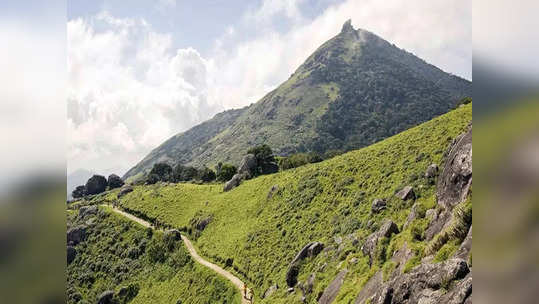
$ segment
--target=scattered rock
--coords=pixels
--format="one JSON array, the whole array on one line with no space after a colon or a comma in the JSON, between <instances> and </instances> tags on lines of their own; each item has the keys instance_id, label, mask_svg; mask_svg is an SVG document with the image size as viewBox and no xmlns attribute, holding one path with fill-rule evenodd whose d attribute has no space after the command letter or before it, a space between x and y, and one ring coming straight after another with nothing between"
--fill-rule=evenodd
<instances>
[{"instance_id":1,"label":"scattered rock","mask_svg":"<svg viewBox=\"0 0 539 304\"><path fill-rule=\"evenodd\" d=\"M327 286L322 295L318 300L318 304L329 304L333 302L337 296L338 293L344 281L344 277L345 277L348 271L349 270L343 269L337 275L331 283Z\"/></svg>"},{"instance_id":2,"label":"scattered rock","mask_svg":"<svg viewBox=\"0 0 539 304\"><path fill-rule=\"evenodd\" d=\"M83 218L89 215L96 215L98 210L98 207L94 205L90 205L92 206L83 206L79 208L79 217L82 218Z\"/></svg>"},{"instance_id":3,"label":"scattered rock","mask_svg":"<svg viewBox=\"0 0 539 304\"><path fill-rule=\"evenodd\" d=\"M132 192L133 191L133 187L131 186L125 186L121 188L117 196L119 198L120 198L127 194L128 193Z\"/></svg>"},{"instance_id":4,"label":"scattered rock","mask_svg":"<svg viewBox=\"0 0 539 304\"><path fill-rule=\"evenodd\" d=\"M313 289L314 285L315 278L315 274L313 273L312 272L303 286L303 289L304 295L307 295L311 293Z\"/></svg>"},{"instance_id":5,"label":"scattered rock","mask_svg":"<svg viewBox=\"0 0 539 304\"><path fill-rule=\"evenodd\" d=\"M223 191L229 191L238 186L239 186L243 178L243 175L238 173L237 173L227 182L226 182L224 186Z\"/></svg>"},{"instance_id":6,"label":"scattered rock","mask_svg":"<svg viewBox=\"0 0 539 304\"><path fill-rule=\"evenodd\" d=\"M271 286L263 293L262 297L263 299L268 297L270 296L279 288L277 284Z\"/></svg>"},{"instance_id":7,"label":"scattered rock","mask_svg":"<svg viewBox=\"0 0 539 304\"><path fill-rule=\"evenodd\" d=\"M294 292L294 288L292 287L291 287L287 289L288 294L289 293L293 293Z\"/></svg>"},{"instance_id":8,"label":"scattered rock","mask_svg":"<svg viewBox=\"0 0 539 304\"><path fill-rule=\"evenodd\" d=\"M381 237L390 237L392 233L397 234L399 233L399 230L397 226L394 222L390 220L386 220L379 229L378 234Z\"/></svg>"},{"instance_id":9,"label":"scattered rock","mask_svg":"<svg viewBox=\"0 0 539 304\"><path fill-rule=\"evenodd\" d=\"M267 198L268 200L272 198L274 194L275 195L279 190L279 186L277 185L273 185L268 193Z\"/></svg>"},{"instance_id":10,"label":"scattered rock","mask_svg":"<svg viewBox=\"0 0 539 304\"><path fill-rule=\"evenodd\" d=\"M456 138L454 142L451 146L443 169L437 184L437 193L438 203L448 210L450 210L459 203L465 200L472 182L472 130L470 126L468 131Z\"/></svg>"},{"instance_id":11,"label":"scattered rock","mask_svg":"<svg viewBox=\"0 0 539 304\"><path fill-rule=\"evenodd\" d=\"M403 200L414 200L416 196L415 197L415 193L412 187L410 186L406 186L396 194L397 197Z\"/></svg>"},{"instance_id":12,"label":"scattered rock","mask_svg":"<svg viewBox=\"0 0 539 304\"><path fill-rule=\"evenodd\" d=\"M124 181L117 175L116 174L112 174L110 175L109 175L107 183L109 187L109 189L113 189L121 187L124 185Z\"/></svg>"},{"instance_id":13,"label":"scattered rock","mask_svg":"<svg viewBox=\"0 0 539 304\"><path fill-rule=\"evenodd\" d=\"M317 255L324 249L324 244L317 242L311 242L303 247L298 253L292 261L288 269L286 276L287 286L291 287L295 286L297 282L297 276L299 273L299 262L307 257L312 257Z\"/></svg>"},{"instance_id":14,"label":"scattered rock","mask_svg":"<svg viewBox=\"0 0 539 304\"><path fill-rule=\"evenodd\" d=\"M437 176L439 169L437 164L433 164L429 165L425 173L425 177L431 179L431 178L435 178Z\"/></svg>"},{"instance_id":15,"label":"scattered rock","mask_svg":"<svg viewBox=\"0 0 539 304\"><path fill-rule=\"evenodd\" d=\"M67 264L71 264L71 262L75 259L77 252L75 248L71 246L67 246Z\"/></svg>"},{"instance_id":16,"label":"scattered rock","mask_svg":"<svg viewBox=\"0 0 539 304\"><path fill-rule=\"evenodd\" d=\"M350 263L352 264L356 264L358 262L358 258L356 257L354 257L350 259Z\"/></svg>"},{"instance_id":17,"label":"scattered rock","mask_svg":"<svg viewBox=\"0 0 539 304\"><path fill-rule=\"evenodd\" d=\"M372 205L371 204L371 209L373 213L377 213L385 209L386 209L386 201L382 199L374 199Z\"/></svg>"},{"instance_id":18,"label":"scattered rock","mask_svg":"<svg viewBox=\"0 0 539 304\"><path fill-rule=\"evenodd\" d=\"M343 241L342 237L340 236L334 236L334 240L337 245L340 245Z\"/></svg>"},{"instance_id":19,"label":"scattered rock","mask_svg":"<svg viewBox=\"0 0 539 304\"><path fill-rule=\"evenodd\" d=\"M109 290L102 293L101 294L98 298L97 304L111 304L113 303L114 291Z\"/></svg>"},{"instance_id":20,"label":"scattered rock","mask_svg":"<svg viewBox=\"0 0 539 304\"><path fill-rule=\"evenodd\" d=\"M67 244L72 246L76 245L84 240L86 236L86 227L81 226L79 227L72 228L67 231Z\"/></svg>"}]
</instances>

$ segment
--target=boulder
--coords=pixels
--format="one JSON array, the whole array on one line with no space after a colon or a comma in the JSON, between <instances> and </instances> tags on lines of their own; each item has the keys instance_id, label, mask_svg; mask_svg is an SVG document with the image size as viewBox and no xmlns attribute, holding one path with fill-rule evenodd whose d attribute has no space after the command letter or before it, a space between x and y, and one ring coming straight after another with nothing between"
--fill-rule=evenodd
<instances>
[{"instance_id":1,"label":"boulder","mask_svg":"<svg viewBox=\"0 0 539 304\"><path fill-rule=\"evenodd\" d=\"M67 263L68 265L71 264L74 259L75 259L77 252L75 248L71 246L67 246Z\"/></svg>"},{"instance_id":2,"label":"boulder","mask_svg":"<svg viewBox=\"0 0 539 304\"><path fill-rule=\"evenodd\" d=\"M348 271L349 270L343 269L337 275L329 285L327 286L322 295L318 300L318 304L329 304L333 302L337 296L344 281L344 277L345 277Z\"/></svg>"},{"instance_id":3,"label":"boulder","mask_svg":"<svg viewBox=\"0 0 539 304\"><path fill-rule=\"evenodd\" d=\"M371 209L373 213L378 213L383 210L387 208L386 203L386 201L382 199L377 199L374 199L371 206Z\"/></svg>"},{"instance_id":4,"label":"boulder","mask_svg":"<svg viewBox=\"0 0 539 304\"><path fill-rule=\"evenodd\" d=\"M97 303L100 304L111 304L113 303L114 291L110 290L106 291L105 291L99 295Z\"/></svg>"},{"instance_id":5,"label":"boulder","mask_svg":"<svg viewBox=\"0 0 539 304\"><path fill-rule=\"evenodd\" d=\"M107 186L107 181L105 177L100 175L93 175L87 182L85 186L86 190L86 194L89 195L97 194L101 193L105 191Z\"/></svg>"},{"instance_id":6,"label":"boulder","mask_svg":"<svg viewBox=\"0 0 539 304\"><path fill-rule=\"evenodd\" d=\"M117 195L118 198L120 198L127 194L128 193L129 193L133 191L133 187L131 186L123 186L120 190Z\"/></svg>"},{"instance_id":7,"label":"boulder","mask_svg":"<svg viewBox=\"0 0 539 304\"><path fill-rule=\"evenodd\" d=\"M442 205L445 209L450 210L459 203L466 199L472 180L472 130L470 126L468 131L456 138L454 142L451 146L442 171L437 183L437 192L438 204Z\"/></svg>"},{"instance_id":8,"label":"boulder","mask_svg":"<svg viewBox=\"0 0 539 304\"><path fill-rule=\"evenodd\" d=\"M70 245L76 245L84 240L86 236L86 227L82 226L78 227L72 228L67 231L67 244Z\"/></svg>"},{"instance_id":9,"label":"boulder","mask_svg":"<svg viewBox=\"0 0 539 304\"><path fill-rule=\"evenodd\" d=\"M455 254L455 257L463 259L468 260L469 256L472 246L472 226L470 226L469 230L466 237Z\"/></svg>"},{"instance_id":10,"label":"boulder","mask_svg":"<svg viewBox=\"0 0 539 304\"><path fill-rule=\"evenodd\" d=\"M471 286L471 273L465 261L461 259L451 259L444 262L434 264L430 263L423 263L417 266L407 273L400 273L384 283L381 280L381 275L375 275L365 286L361 291L356 299L355 304L361 304L370 298L372 304L401 303L451 303L452 297L459 297L459 302L454 303L463 303L472 293L466 293L467 279L461 280L466 277L470 277L470 288ZM447 293L442 292L442 288L446 288L451 287ZM457 296L462 294L466 296Z\"/></svg>"},{"instance_id":11,"label":"boulder","mask_svg":"<svg viewBox=\"0 0 539 304\"><path fill-rule=\"evenodd\" d=\"M98 210L98 207L94 205L90 205L92 206L83 206L79 208L79 217L82 218L83 218L90 215L96 215Z\"/></svg>"},{"instance_id":12,"label":"boulder","mask_svg":"<svg viewBox=\"0 0 539 304\"><path fill-rule=\"evenodd\" d=\"M239 173L236 173L229 181L225 183L223 190L224 192L229 191L238 186L239 186L243 178L243 175Z\"/></svg>"},{"instance_id":13,"label":"boulder","mask_svg":"<svg viewBox=\"0 0 539 304\"><path fill-rule=\"evenodd\" d=\"M411 223L413 221L418 217L417 211L418 207L417 203L412 206L412 207L409 214L408 215L407 219L403 227L403 230L405 230Z\"/></svg>"},{"instance_id":14,"label":"boulder","mask_svg":"<svg viewBox=\"0 0 539 304\"><path fill-rule=\"evenodd\" d=\"M270 296L279 288L277 284L271 286L263 293L262 298L264 299Z\"/></svg>"},{"instance_id":15,"label":"boulder","mask_svg":"<svg viewBox=\"0 0 539 304\"><path fill-rule=\"evenodd\" d=\"M110 175L109 175L107 183L109 187L109 189L112 189L121 187L124 185L124 181L117 175L116 174L112 174Z\"/></svg>"},{"instance_id":16,"label":"boulder","mask_svg":"<svg viewBox=\"0 0 539 304\"><path fill-rule=\"evenodd\" d=\"M307 257L313 257L319 254L324 248L324 244L317 242L311 242L304 246L297 254L290 264L286 275L287 286L291 287L295 286L297 282L297 276L299 273L299 262Z\"/></svg>"},{"instance_id":17,"label":"boulder","mask_svg":"<svg viewBox=\"0 0 539 304\"><path fill-rule=\"evenodd\" d=\"M393 253L392 259L390 260L396 264L396 270L398 273L402 272L407 261L411 259L414 255L413 251L409 248L407 242L404 242L403 246L399 249Z\"/></svg>"},{"instance_id":18,"label":"boulder","mask_svg":"<svg viewBox=\"0 0 539 304\"><path fill-rule=\"evenodd\" d=\"M406 186L396 194L397 197L403 200L414 200L415 198L415 193L412 187L410 186Z\"/></svg>"},{"instance_id":19,"label":"boulder","mask_svg":"<svg viewBox=\"0 0 539 304\"><path fill-rule=\"evenodd\" d=\"M247 154L242 159L238 168L238 174L244 175L246 179L248 179L254 176L257 165L257 161L255 155L253 154Z\"/></svg>"},{"instance_id":20,"label":"boulder","mask_svg":"<svg viewBox=\"0 0 539 304\"><path fill-rule=\"evenodd\" d=\"M425 172L425 177L431 179L436 177L438 173L439 169L437 164L432 164L428 166Z\"/></svg>"},{"instance_id":21,"label":"boulder","mask_svg":"<svg viewBox=\"0 0 539 304\"><path fill-rule=\"evenodd\" d=\"M397 233L399 232L398 228L396 224L390 220L386 220L382 225L379 230L375 232L368 236L361 248L361 250L365 255L369 256L369 265L371 265L374 257L377 245L380 239L384 237L390 237L392 233Z\"/></svg>"}]
</instances>

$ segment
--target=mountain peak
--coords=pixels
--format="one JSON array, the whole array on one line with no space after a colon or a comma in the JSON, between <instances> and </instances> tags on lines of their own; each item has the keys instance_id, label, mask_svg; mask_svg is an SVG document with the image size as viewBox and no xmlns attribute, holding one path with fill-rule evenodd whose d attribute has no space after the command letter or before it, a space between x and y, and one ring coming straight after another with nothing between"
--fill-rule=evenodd
<instances>
[{"instance_id":1,"label":"mountain peak","mask_svg":"<svg viewBox=\"0 0 539 304\"><path fill-rule=\"evenodd\" d=\"M355 31L355 30L352 25L351 23L351 19L349 19L343 24L342 28L341 33L349 32L354 31Z\"/></svg>"}]
</instances>

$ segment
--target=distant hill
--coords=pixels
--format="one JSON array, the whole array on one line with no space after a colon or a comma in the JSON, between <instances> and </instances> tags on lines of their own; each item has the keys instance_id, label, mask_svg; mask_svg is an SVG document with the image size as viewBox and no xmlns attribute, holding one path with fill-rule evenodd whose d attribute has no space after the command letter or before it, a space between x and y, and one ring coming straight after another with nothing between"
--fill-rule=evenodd
<instances>
[{"instance_id":1,"label":"distant hill","mask_svg":"<svg viewBox=\"0 0 539 304\"><path fill-rule=\"evenodd\" d=\"M90 177L96 173L94 173L85 169L77 169L67 176L67 183L66 181L67 189L67 197L68 199L72 198L71 193L77 186L85 184Z\"/></svg>"},{"instance_id":2,"label":"distant hill","mask_svg":"<svg viewBox=\"0 0 539 304\"><path fill-rule=\"evenodd\" d=\"M156 162L180 163L198 166L215 164L219 161L237 163L249 147L264 143L270 145L279 156L297 152L314 151L322 152L333 149L350 150L366 146L400 132L450 110L462 97L471 96L472 82L447 73L370 32L362 29L354 30L349 19L344 25L340 33L320 46L287 80L256 103L241 109L226 111L187 131L174 136L155 149L124 175L124 179L147 172Z\"/></svg>"}]
</instances>

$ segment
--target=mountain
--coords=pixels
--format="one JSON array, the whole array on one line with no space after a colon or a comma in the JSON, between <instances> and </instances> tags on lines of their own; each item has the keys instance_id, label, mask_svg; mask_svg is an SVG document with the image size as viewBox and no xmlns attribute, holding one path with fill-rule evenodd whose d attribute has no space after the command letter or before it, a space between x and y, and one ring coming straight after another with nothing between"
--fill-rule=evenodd
<instances>
[{"instance_id":1,"label":"mountain","mask_svg":"<svg viewBox=\"0 0 539 304\"><path fill-rule=\"evenodd\" d=\"M68 199L72 198L71 194L72 192L77 186L86 184L87 180L92 176L94 175L94 173L85 169L78 169L67 175L67 197Z\"/></svg>"},{"instance_id":2,"label":"mountain","mask_svg":"<svg viewBox=\"0 0 539 304\"><path fill-rule=\"evenodd\" d=\"M198 166L215 164L220 161L238 163L248 148L261 143L269 144L277 155L286 155L297 152L312 151L322 152L333 149L350 150L366 146L395 134L450 110L462 97L471 96L471 82L447 73L366 30L354 30L349 19L343 26L340 33L319 47L284 83L257 102L241 109L227 111L183 133L177 134L158 147L124 175L124 179L146 172L157 162L181 163Z\"/></svg>"}]
</instances>

